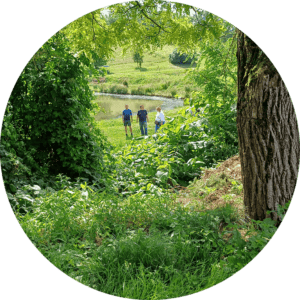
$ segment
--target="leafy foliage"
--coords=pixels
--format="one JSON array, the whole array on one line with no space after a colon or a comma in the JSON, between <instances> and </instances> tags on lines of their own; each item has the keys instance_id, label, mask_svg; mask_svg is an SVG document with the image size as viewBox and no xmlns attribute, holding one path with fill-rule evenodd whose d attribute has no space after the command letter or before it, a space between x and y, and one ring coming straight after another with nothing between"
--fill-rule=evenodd
<instances>
[{"instance_id":1,"label":"leafy foliage","mask_svg":"<svg viewBox=\"0 0 300 300\"><path fill-rule=\"evenodd\" d=\"M25 215L17 214L22 227L37 248L58 268L76 280L97 290L121 297L152 299L155 295L159 298L183 296L203 290L229 277L244 266L263 249L276 230L273 220L256 221L251 224L240 223L236 211L229 205L213 210L198 211L190 207L184 207L171 196L166 194L159 196L136 194L123 199L118 195L113 195L108 192L100 192L86 184L72 183L65 177L61 177L57 179L58 192L40 189L39 195L32 205L32 210ZM248 240L241 237L240 229L247 229ZM224 231L220 231L220 224L228 224Z\"/></svg>"},{"instance_id":2,"label":"leafy foliage","mask_svg":"<svg viewBox=\"0 0 300 300\"><path fill-rule=\"evenodd\" d=\"M194 81L198 85L202 87L202 91L195 96L201 97L207 104L211 104L213 109L226 104L231 105L237 102L237 62L235 57L236 47L236 38L232 38L224 42L220 39L213 42L208 42L201 47L201 53L196 68L189 71L189 75Z\"/></svg>"},{"instance_id":3,"label":"leafy foliage","mask_svg":"<svg viewBox=\"0 0 300 300\"><path fill-rule=\"evenodd\" d=\"M223 144L229 145L225 151L228 158L238 151L238 141L236 125L236 110L237 92L236 85L237 63L234 54L234 45L236 44L234 39L228 39L225 43L221 39L211 44L207 43L202 49L200 57L196 69L189 72L188 76L192 78L203 91L194 93L190 102L196 111L201 111L206 120L205 134L216 137L214 141L215 148L219 148ZM204 68L200 68L203 60L204 62Z\"/></svg>"},{"instance_id":4,"label":"leafy foliage","mask_svg":"<svg viewBox=\"0 0 300 300\"><path fill-rule=\"evenodd\" d=\"M18 142L22 147L14 147L17 156L25 159L29 168L47 167L50 173L56 174L63 173L73 176L83 175L93 177L93 172L99 172L103 167L103 158L107 147L104 143L105 139L99 130L94 127L94 120L90 113L95 109L92 103L93 95L86 80L87 74L83 65L89 66L89 62L83 54L76 58L68 47L68 42L62 34L57 34L44 44L27 65L19 78L12 92L6 112L4 124L9 124L4 131L6 142L3 146L9 145L9 139L14 143ZM14 133L5 133L13 127Z\"/></svg>"},{"instance_id":5,"label":"leafy foliage","mask_svg":"<svg viewBox=\"0 0 300 300\"><path fill-rule=\"evenodd\" d=\"M203 11L185 4L159 0L153 0L149 1L136 1L114 4L109 7L109 17L102 13L103 9L94 11L80 18L66 26L63 30L64 33L72 42L71 48L78 53L85 53L90 59L92 51L100 57L108 57L112 55L113 49L118 46L122 47L123 51L141 49L154 51L164 45L169 44L177 45L184 51L198 47L200 36L202 40L218 38L225 32L224 21L211 13L207 13L201 23L193 23L189 16L191 10L198 15L203 14Z\"/></svg>"}]
</instances>

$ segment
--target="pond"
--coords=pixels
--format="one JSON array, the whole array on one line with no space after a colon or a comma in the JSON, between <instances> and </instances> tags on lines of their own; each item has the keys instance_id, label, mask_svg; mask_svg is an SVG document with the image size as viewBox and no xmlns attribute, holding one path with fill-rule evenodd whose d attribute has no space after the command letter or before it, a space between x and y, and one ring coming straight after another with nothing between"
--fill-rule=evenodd
<instances>
[{"instance_id":1,"label":"pond","mask_svg":"<svg viewBox=\"0 0 300 300\"><path fill-rule=\"evenodd\" d=\"M140 109L140 105L144 105L144 107L148 112L155 111L156 107L159 106L165 111L173 109L177 107L183 106L183 99L168 98L156 96L134 95L120 95L104 93L94 93L97 97L95 101L99 106L105 110L105 112L100 112L94 117L98 121L104 119L119 118L122 116L122 112L125 108L126 103L132 111L133 115L136 115L138 110Z\"/></svg>"}]
</instances>

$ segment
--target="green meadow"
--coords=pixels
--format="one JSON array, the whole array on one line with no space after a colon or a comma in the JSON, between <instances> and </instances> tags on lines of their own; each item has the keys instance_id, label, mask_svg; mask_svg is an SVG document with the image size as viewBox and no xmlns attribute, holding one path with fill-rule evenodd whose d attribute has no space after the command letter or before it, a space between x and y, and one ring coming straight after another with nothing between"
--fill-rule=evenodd
<instances>
[{"instance_id":1,"label":"green meadow","mask_svg":"<svg viewBox=\"0 0 300 300\"><path fill-rule=\"evenodd\" d=\"M132 130L134 135L133 139L130 136L130 132L128 126L127 128L128 134L128 138L126 138L124 127L122 120L122 118L112 119L104 119L97 121L97 125L101 130L111 144L117 148L115 149L122 149L126 145L130 144L132 139L134 142L135 138L142 136L139 128L139 124L137 121L137 117L133 116ZM155 134L155 127L154 120L155 122L156 111L148 113L149 120L148 127L148 136ZM166 120L175 117L182 108L183 107L178 108L164 112ZM149 109L145 103L145 109Z\"/></svg>"},{"instance_id":2,"label":"green meadow","mask_svg":"<svg viewBox=\"0 0 300 300\"><path fill-rule=\"evenodd\" d=\"M105 83L94 83L92 84L95 91L98 91L110 93L129 94L152 95L158 95L168 97L173 97L177 95L180 97L189 98L191 91L195 91L200 90L191 80L185 77L187 71L193 69L194 65L186 64L171 64L169 61L169 56L173 51L175 47L171 46L166 46L153 53L147 52L144 55L142 65L140 69L133 60L133 53L129 51L123 55L122 49L115 49L114 58L107 62L109 74L105 75L106 81Z\"/></svg>"}]
</instances>

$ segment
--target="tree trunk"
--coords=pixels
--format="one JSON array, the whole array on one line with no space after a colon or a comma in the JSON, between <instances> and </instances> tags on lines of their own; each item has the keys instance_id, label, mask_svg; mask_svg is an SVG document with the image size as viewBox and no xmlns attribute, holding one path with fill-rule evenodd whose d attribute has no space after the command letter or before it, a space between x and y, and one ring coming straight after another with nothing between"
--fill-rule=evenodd
<instances>
[{"instance_id":1,"label":"tree trunk","mask_svg":"<svg viewBox=\"0 0 300 300\"><path fill-rule=\"evenodd\" d=\"M248 216L252 219L262 220L268 217L267 211L277 211L278 204L283 205L291 199L296 185L299 163L299 134L295 112L288 92L279 74L268 58L256 44L242 32L238 31L237 57L238 61L238 92L237 115L237 124L244 191L244 202ZM279 217L276 213L271 213L270 218L278 221Z\"/></svg>"}]
</instances>

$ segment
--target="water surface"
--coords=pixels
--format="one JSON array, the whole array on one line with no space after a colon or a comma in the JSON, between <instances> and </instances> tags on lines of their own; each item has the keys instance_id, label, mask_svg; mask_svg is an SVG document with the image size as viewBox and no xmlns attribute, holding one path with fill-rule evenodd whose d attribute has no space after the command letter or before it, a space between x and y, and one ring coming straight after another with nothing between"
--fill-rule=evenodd
<instances>
[{"instance_id":1,"label":"water surface","mask_svg":"<svg viewBox=\"0 0 300 300\"><path fill-rule=\"evenodd\" d=\"M97 97L95 101L99 106L105 110L105 112L99 112L95 117L96 121L103 119L119 118L122 116L122 112L125 108L126 103L132 111L135 116L140 108L140 105L144 105L144 107L148 112L155 111L156 107L160 106L164 111L173 109L180 106L183 106L183 99L168 98L156 96L134 95L121 95L102 93L94 93Z\"/></svg>"}]
</instances>

